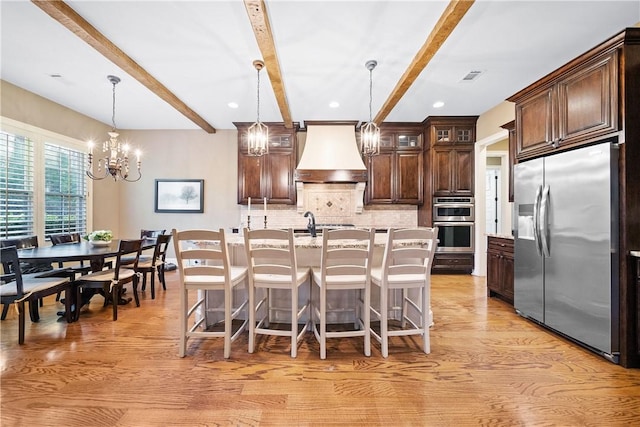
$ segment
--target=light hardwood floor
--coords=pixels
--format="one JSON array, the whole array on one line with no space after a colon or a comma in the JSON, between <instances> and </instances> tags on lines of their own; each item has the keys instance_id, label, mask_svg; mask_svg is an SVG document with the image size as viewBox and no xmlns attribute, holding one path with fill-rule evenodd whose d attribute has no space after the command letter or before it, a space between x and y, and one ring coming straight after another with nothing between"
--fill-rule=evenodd
<instances>
[{"instance_id":1,"label":"light hardwood floor","mask_svg":"<svg viewBox=\"0 0 640 427\"><path fill-rule=\"evenodd\" d=\"M149 290L142 296L141 307L121 306L117 322L111 320L111 308L102 308L102 297L96 296L79 322L68 325L54 314L63 306L51 299L45 301L40 324L27 323L25 345L18 346L16 315L12 312L1 324L1 426L13 426L313 426L336 425L361 426L454 426L477 425L524 426L617 426L640 425L640 370L628 370L613 364L517 316L505 302L487 298L484 277L433 275L432 302L435 324L431 332L431 355L420 353L419 342L409 338L392 339L389 358L384 360L375 344L370 358L362 356L362 340L355 338L328 341L327 360L320 361L316 342L311 334L302 342L297 359L290 359L287 338L262 337L256 353L248 355L246 336L234 344L230 360L222 359L222 340L191 340L186 358L178 358L177 273L168 273L168 291L159 290L155 300L151 300Z\"/></svg>"}]
</instances>

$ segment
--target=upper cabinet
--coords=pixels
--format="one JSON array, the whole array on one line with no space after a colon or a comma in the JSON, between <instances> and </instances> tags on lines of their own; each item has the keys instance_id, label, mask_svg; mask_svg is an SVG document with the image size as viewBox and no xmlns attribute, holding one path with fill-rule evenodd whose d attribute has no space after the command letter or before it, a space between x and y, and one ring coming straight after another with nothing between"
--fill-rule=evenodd
<instances>
[{"instance_id":1,"label":"upper cabinet","mask_svg":"<svg viewBox=\"0 0 640 427\"><path fill-rule=\"evenodd\" d=\"M618 50L608 49L582 58L579 63L571 63L561 69L562 71L550 79L544 79L508 99L516 103L516 126L518 130L516 140L516 157L521 160L545 154L558 149L570 148L618 130L618 65L619 59Z\"/></svg>"},{"instance_id":2,"label":"upper cabinet","mask_svg":"<svg viewBox=\"0 0 640 427\"><path fill-rule=\"evenodd\" d=\"M265 123L269 128L269 153L263 156L251 156L247 154L247 129L253 123L234 123L238 129L238 203L246 204L249 196L258 201L266 196L268 203L289 204L296 204L296 195L294 181L294 172L296 165L297 142L296 133L299 124L294 123L294 127L290 129L285 128L283 124L271 123Z\"/></svg>"},{"instance_id":3,"label":"upper cabinet","mask_svg":"<svg viewBox=\"0 0 640 427\"><path fill-rule=\"evenodd\" d=\"M456 116L454 117L431 117L426 120L426 127L430 145L431 183L433 196L449 196L453 195L472 196L474 192L474 144L476 137L476 126L477 116Z\"/></svg>"},{"instance_id":4,"label":"upper cabinet","mask_svg":"<svg viewBox=\"0 0 640 427\"><path fill-rule=\"evenodd\" d=\"M423 129L421 124L411 124L383 123L381 127L381 149L379 155L366 158L368 174L368 180L365 200L367 204L414 204L418 205L423 203Z\"/></svg>"}]
</instances>

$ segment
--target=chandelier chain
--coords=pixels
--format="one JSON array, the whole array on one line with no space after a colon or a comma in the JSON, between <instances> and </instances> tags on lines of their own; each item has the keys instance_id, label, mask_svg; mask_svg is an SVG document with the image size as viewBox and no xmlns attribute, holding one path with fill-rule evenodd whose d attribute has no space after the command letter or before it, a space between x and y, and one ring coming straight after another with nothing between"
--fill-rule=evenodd
<instances>
[{"instance_id":1,"label":"chandelier chain","mask_svg":"<svg viewBox=\"0 0 640 427\"><path fill-rule=\"evenodd\" d=\"M117 130L115 121L116 103L116 86L117 82L114 80L112 83L112 121L113 131Z\"/></svg>"}]
</instances>

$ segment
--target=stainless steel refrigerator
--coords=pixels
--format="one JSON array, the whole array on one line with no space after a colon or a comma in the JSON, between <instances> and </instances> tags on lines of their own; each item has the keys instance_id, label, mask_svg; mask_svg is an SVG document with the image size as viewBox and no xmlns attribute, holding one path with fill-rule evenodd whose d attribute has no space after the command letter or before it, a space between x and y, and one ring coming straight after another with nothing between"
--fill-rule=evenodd
<instances>
[{"instance_id":1,"label":"stainless steel refrigerator","mask_svg":"<svg viewBox=\"0 0 640 427\"><path fill-rule=\"evenodd\" d=\"M613 362L618 363L619 345L618 332L619 328L618 221L618 145L611 143L600 143L594 145L516 164L514 168L515 199L514 210L515 275L514 292L514 305L517 312L601 354Z\"/></svg>"}]
</instances>

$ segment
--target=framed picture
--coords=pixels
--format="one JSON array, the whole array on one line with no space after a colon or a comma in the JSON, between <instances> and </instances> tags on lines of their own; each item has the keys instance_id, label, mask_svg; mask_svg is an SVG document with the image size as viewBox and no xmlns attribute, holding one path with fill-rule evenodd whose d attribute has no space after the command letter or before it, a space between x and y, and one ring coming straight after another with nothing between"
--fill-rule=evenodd
<instances>
[{"instance_id":1,"label":"framed picture","mask_svg":"<svg viewBox=\"0 0 640 427\"><path fill-rule=\"evenodd\" d=\"M155 212L160 213L203 213L204 209L204 180L192 179L155 179Z\"/></svg>"}]
</instances>

